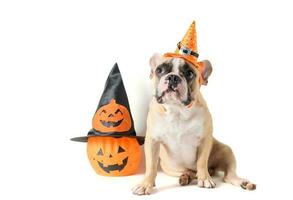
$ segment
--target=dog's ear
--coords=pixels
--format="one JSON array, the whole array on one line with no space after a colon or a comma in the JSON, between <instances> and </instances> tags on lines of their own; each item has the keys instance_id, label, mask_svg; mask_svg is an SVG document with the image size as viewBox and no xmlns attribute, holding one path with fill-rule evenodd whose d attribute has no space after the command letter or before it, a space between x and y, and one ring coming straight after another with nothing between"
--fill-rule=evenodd
<instances>
[{"instance_id":1,"label":"dog's ear","mask_svg":"<svg viewBox=\"0 0 293 200\"><path fill-rule=\"evenodd\" d=\"M162 54L157 53L153 54L152 58L151 56L149 63L150 62L151 69L150 78L152 78L154 74L155 68L160 64L163 62L163 56L161 55Z\"/></svg>"},{"instance_id":2,"label":"dog's ear","mask_svg":"<svg viewBox=\"0 0 293 200\"><path fill-rule=\"evenodd\" d=\"M203 79L203 83L201 84L206 85L207 85L209 76L211 75L212 71L212 66L210 62L211 61L205 60L202 61L198 63L202 66L201 75Z\"/></svg>"}]
</instances>

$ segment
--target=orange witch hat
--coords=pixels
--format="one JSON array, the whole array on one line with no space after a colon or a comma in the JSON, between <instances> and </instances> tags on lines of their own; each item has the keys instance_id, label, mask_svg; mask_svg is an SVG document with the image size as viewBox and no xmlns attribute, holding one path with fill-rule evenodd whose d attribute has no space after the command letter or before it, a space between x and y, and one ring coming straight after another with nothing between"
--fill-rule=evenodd
<instances>
[{"instance_id":1,"label":"orange witch hat","mask_svg":"<svg viewBox=\"0 0 293 200\"><path fill-rule=\"evenodd\" d=\"M177 49L176 47L175 53L165 53L164 56L167 57L171 57L182 58L194 65L199 71L202 71L203 65L202 63L197 61L198 56L199 56L197 48L197 43L196 28L195 21L193 21L182 40L177 44ZM203 83L203 81L201 77L200 78L200 82Z\"/></svg>"}]
</instances>

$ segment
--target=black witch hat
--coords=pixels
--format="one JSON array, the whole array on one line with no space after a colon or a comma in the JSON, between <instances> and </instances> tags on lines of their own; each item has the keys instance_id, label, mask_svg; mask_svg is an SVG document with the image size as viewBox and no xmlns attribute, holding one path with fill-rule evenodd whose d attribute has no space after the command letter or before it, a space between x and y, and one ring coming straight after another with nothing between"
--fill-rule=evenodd
<instances>
[{"instance_id":1,"label":"black witch hat","mask_svg":"<svg viewBox=\"0 0 293 200\"><path fill-rule=\"evenodd\" d=\"M83 142L87 142L89 137L103 137L107 136L116 137L130 137L137 138L140 145L144 143L144 136L137 136L135 131L127 95L125 90L120 71L116 62L110 73L106 82L104 90L92 121L93 128L89 131L87 136L77 137L70 139L73 141Z\"/></svg>"}]
</instances>

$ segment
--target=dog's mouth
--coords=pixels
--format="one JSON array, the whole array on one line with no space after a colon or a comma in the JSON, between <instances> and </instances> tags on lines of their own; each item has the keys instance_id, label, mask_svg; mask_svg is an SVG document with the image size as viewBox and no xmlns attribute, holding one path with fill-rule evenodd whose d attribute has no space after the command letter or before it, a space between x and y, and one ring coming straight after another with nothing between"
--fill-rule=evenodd
<instances>
[{"instance_id":1,"label":"dog's mouth","mask_svg":"<svg viewBox=\"0 0 293 200\"><path fill-rule=\"evenodd\" d=\"M179 94L179 91L175 88L177 87L169 86L167 90L164 91L167 93L169 93L174 92Z\"/></svg>"},{"instance_id":2,"label":"dog's mouth","mask_svg":"<svg viewBox=\"0 0 293 200\"><path fill-rule=\"evenodd\" d=\"M172 87L168 87L165 91L161 92L160 96L158 93L156 96L156 97L158 103L163 103L163 98L167 95L173 95L178 99L180 99L180 95L181 96L179 91L176 88Z\"/></svg>"},{"instance_id":3,"label":"dog's mouth","mask_svg":"<svg viewBox=\"0 0 293 200\"><path fill-rule=\"evenodd\" d=\"M101 121L99 122L101 122L103 126L108 127L116 127L120 125L122 123L123 119L120 120L116 122L110 121L99 120Z\"/></svg>"},{"instance_id":4,"label":"dog's mouth","mask_svg":"<svg viewBox=\"0 0 293 200\"><path fill-rule=\"evenodd\" d=\"M168 103L163 101L168 101L168 99L172 99L171 101L179 102L186 106L190 104L193 99L188 89L187 97L185 98L182 97L182 95L178 89L173 87L169 87L164 91L160 93L158 91L155 96L156 99L159 104ZM164 98L165 97L167 98Z\"/></svg>"},{"instance_id":5,"label":"dog's mouth","mask_svg":"<svg viewBox=\"0 0 293 200\"><path fill-rule=\"evenodd\" d=\"M104 164L98 161L97 161L100 168L102 168L105 172L110 173L112 171L119 170L119 172L124 169L124 168L126 165L128 161L128 157L127 157L124 159L123 160L121 165L116 164L112 165L107 165L109 166L105 167Z\"/></svg>"}]
</instances>

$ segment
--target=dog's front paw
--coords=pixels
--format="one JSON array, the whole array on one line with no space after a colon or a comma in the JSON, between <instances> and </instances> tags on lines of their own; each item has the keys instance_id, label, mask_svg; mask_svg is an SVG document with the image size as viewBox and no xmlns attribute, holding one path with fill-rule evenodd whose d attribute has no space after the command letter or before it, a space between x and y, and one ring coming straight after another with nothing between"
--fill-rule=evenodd
<instances>
[{"instance_id":1,"label":"dog's front paw","mask_svg":"<svg viewBox=\"0 0 293 200\"><path fill-rule=\"evenodd\" d=\"M207 177L198 177L198 186L204 188L214 188L216 185L212 178L209 176L205 176Z\"/></svg>"},{"instance_id":2,"label":"dog's front paw","mask_svg":"<svg viewBox=\"0 0 293 200\"><path fill-rule=\"evenodd\" d=\"M154 183L148 182L144 182L140 184L139 184L132 188L132 190L133 194L140 195L147 195L151 194L151 192L154 186Z\"/></svg>"}]
</instances>

